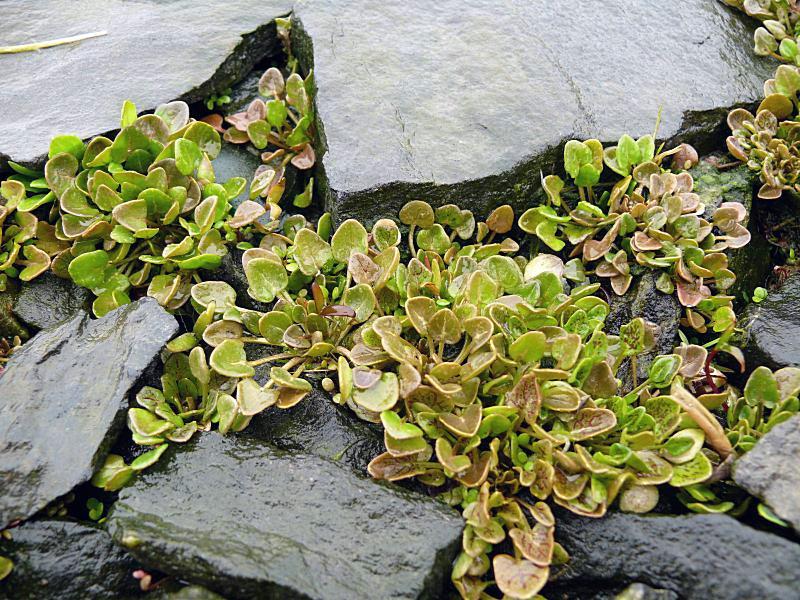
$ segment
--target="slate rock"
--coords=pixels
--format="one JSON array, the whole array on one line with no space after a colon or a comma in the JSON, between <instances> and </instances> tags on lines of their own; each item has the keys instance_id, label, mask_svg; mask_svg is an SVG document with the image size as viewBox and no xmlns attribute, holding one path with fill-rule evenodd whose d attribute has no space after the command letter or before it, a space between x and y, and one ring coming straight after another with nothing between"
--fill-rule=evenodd
<instances>
[{"instance_id":1,"label":"slate rock","mask_svg":"<svg viewBox=\"0 0 800 600\"><path fill-rule=\"evenodd\" d=\"M800 304L800 273L795 273L788 278L779 289L769 291L767 298L759 303L751 303L739 320L747 329L743 344L743 348L748 365L752 367L764 365L774 369L790 366L800 366L800 313L797 308Z\"/></svg>"},{"instance_id":2,"label":"slate rock","mask_svg":"<svg viewBox=\"0 0 800 600\"><path fill-rule=\"evenodd\" d=\"M736 297L749 299L756 287L765 285L772 268L771 247L758 227L757 208L753 203L754 191L758 175L744 164L721 171L715 164L726 160L722 154L715 154L702 160L699 164L689 171L694 179L694 190L700 197L702 202L707 207L703 217L711 222L714 211L724 202L740 202L747 211L747 217L742 224L750 230L751 241L743 248L727 250L729 269L735 273L736 280L727 293Z\"/></svg>"},{"instance_id":3,"label":"slate rock","mask_svg":"<svg viewBox=\"0 0 800 600\"><path fill-rule=\"evenodd\" d=\"M224 182L233 177L243 177L248 181L248 185L238 198L230 199L234 207L247 198L249 183L261 162L260 155L251 145L240 145L225 143L216 159L212 162L217 182Z\"/></svg>"},{"instance_id":4,"label":"slate rock","mask_svg":"<svg viewBox=\"0 0 800 600\"><path fill-rule=\"evenodd\" d=\"M457 512L433 499L357 476L335 462L306 454L279 452L256 440L206 433L179 449L171 449L155 467L141 474L132 485L122 490L107 523L114 538L145 564L236 599L304 597L326 599L435 597L449 573L450 563L458 546L463 523Z\"/></svg>"},{"instance_id":5,"label":"slate rock","mask_svg":"<svg viewBox=\"0 0 800 600\"><path fill-rule=\"evenodd\" d=\"M671 591L687 600L707 600L711 598L730 600L757 598L761 600L784 600L798 597L797 578L797 565L800 560L800 546L781 537L753 529L726 515L643 516L612 512L600 519L581 517L559 510L555 537L571 555L570 562L554 574L554 583L562 590L574 584L603 586L609 582L637 582Z\"/></svg>"},{"instance_id":6,"label":"slate rock","mask_svg":"<svg viewBox=\"0 0 800 600\"><path fill-rule=\"evenodd\" d=\"M177 332L177 322L154 300L148 298L122 307L95 321L83 313L38 334L13 355L0 382L0 479L2 490L0 497L0 527L12 521L29 517L52 501L88 479L101 464L119 428L123 424L128 403L128 394L164 345Z\"/></svg>"},{"instance_id":7,"label":"slate rock","mask_svg":"<svg viewBox=\"0 0 800 600\"><path fill-rule=\"evenodd\" d=\"M671 353L676 343L681 307L676 296L662 293L656 287L657 272L647 271L634 278L634 282L624 296L618 296L611 291L610 312L606 322L609 333L618 334L620 328L634 318L641 317L654 325L653 330L655 344L653 348L637 356L636 367L638 381L640 382L647 378L650 365L656 356ZM631 359L626 359L621 365L616 376L623 381L623 389L628 390L633 387Z\"/></svg>"},{"instance_id":8,"label":"slate rock","mask_svg":"<svg viewBox=\"0 0 800 600\"><path fill-rule=\"evenodd\" d=\"M800 415L797 415L778 425L760 439L753 449L737 460L733 469L733 479L738 485L766 502L776 515L788 522L794 527L795 531L800 532Z\"/></svg>"},{"instance_id":9,"label":"slate rock","mask_svg":"<svg viewBox=\"0 0 800 600\"><path fill-rule=\"evenodd\" d=\"M352 468L355 472L365 475L367 464L384 451L382 428L359 419L349 408L339 406L332 401L330 396L316 385L314 390L298 404L288 409L270 408L255 416L242 434L265 441L282 450L306 452L337 461ZM265 378L259 383L265 383Z\"/></svg>"},{"instance_id":10,"label":"slate rock","mask_svg":"<svg viewBox=\"0 0 800 600\"><path fill-rule=\"evenodd\" d=\"M104 600L108 598L129 598L141 595L137 582L132 576L132 572L138 568L137 563L125 552L114 544L110 536L101 528L68 521L47 520L29 522L12 530L12 541L0 540L0 553L13 561L14 567L10 575L0 583L0 598L19 600L55 600L77 598L88 600Z\"/></svg>"},{"instance_id":11,"label":"slate rock","mask_svg":"<svg viewBox=\"0 0 800 600\"><path fill-rule=\"evenodd\" d=\"M13 54L3 58L5 94L3 108L4 119L0 126L0 164L7 158L28 164L41 162L48 150L49 141L54 134L69 133L84 138L119 128L120 109L124 100L131 99L140 111L151 110L161 103L177 99L196 102L213 92L223 90L241 78L263 57L277 53L279 45L273 19L291 12L292 1L286 0L238 0L206 4L199 11L196 2L189 0L127 2L123 0L82 3L79 10L68 0L33 3L22 0L3 1L3 20L15 24L4 38L4 44L19 44L105 30L105 36L35 52Z\"/></svg>"},{"instance_id":12,"label":"slate rock","mask_svg":"<svg viewBox=\"0 0 800 600\"><path fill-rule=\"evenodd\" d=\"M35 279L22 285L13 305L13 309L15 316L28 325L37 329L42 329L55 325L68 319L85 310L90 308L92 295L90 290L76 285L70 280L60 278L49 272L45 272Z\"/></svg>"},{"instance_id":13,"label":"slate rock","mask_svg":"<svg viewBox=\"0 0 800 600\"><path fill-rule=\"evenodd\" d=\"M613 143L624 133L640 136L653 131L659 108L663 108L659 137L697 143L699 152L716 145L729 107L760 100L764 80L772 76L775 62L756 57L746 43L757 23L718 2L703 0L675 0L667 8L662 0L588 0L576 5L549 1L444 0L433 3L422 0L376 4L370 1L300 0L295 7L291 47L305 69L314 68L320 149L327 149L317 179L337 222L352 216L368 225L382 217L393 216L411 196L438 204L456 202L484 217L492 208L508 202L518 209L528 208L532 190L540 188L540 170L551 173L567 139L595 137Z\"/></svg>"}]
</instances>

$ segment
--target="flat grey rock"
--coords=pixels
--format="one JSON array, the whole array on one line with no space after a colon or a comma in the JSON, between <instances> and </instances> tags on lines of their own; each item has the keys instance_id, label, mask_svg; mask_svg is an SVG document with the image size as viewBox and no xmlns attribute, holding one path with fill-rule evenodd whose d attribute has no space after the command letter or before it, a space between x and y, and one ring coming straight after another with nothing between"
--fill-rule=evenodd
<instances>
[{"instance_id":1,"label":"flat grey rock","mask_svg":"<svg viewBox=\"0 0 800 600\"><path fill-rule=\"evenodd\" d=\"M193 0L142 0L135 2L120 0L50 0L39 2L8 0L3 2L3 22L15 24L4 32L3 43L8 45L29 43L106 30L105 36L40 51L3 56L1 60L4 82L3 119L0 125L0 164L9 158L22 163L38 163L47 152L51 136L71 133L83 138L117 129L122 102L130 98L140 111L151 110L161 103L180 98L192 103L225 88L244 76L257 61L279 48L272 19L291 12L291 0L236 0L203 4L201 9Z\"/></svg>"},{"instance_id":2,"label":"flat grey rock","mask_svg":"<svg viewBox=\"0 0 800 600\"><path fill-rule=\"evenodd\" d=\"M15 564L10 576L0 582L0 598L12 600L60 600L65 599L106 600L110 598L129 598L140 595L138 582L131 576L138 564L121 549L114 545L109 535L101 528L68 521L47 520L30 522L12 530L13 540L0 540L0 555L9 557Z\"/></svg>"},{"instance_id":3,"label":"flat grey rock","mask_svg":"<svg viewBox=\"0 0 800 600\"><path fill-rule=\"evenodd\" d=\"M556 538L571 555L570 563L557 572L551 587L560 590L569 590L572 585L596 585L601 588L609 583L638 582L656 588L673 591L681 598L688 600L707 600L712 598L723 600L784 600L798 598L797 567L800 562L800 546L781 537L753 529L726 515L644 516L612 512L599 519L586 518L559 511L557 518Z\"/></svg>"},{"instance_id":4,"label":"flat grey rock","mask_svg":"<svg viewBox=\"0 0 800 600\"><path fill-rule=\"evenodd\" d=\"M85 312L38 334L13 355L0 382L0 528L15 520L28 518L50 502L88 479L101 464L125 416L129 392L165 344L177 332L178 324L155 300L147 298L120 308L97 320L92 320Z\"/></svg>"},{"instance_id":5,"label":"flat grey rock","mask_svg":"<svg viewBox=\"0 0 800 600\"><path fill-rule=\"evenodd\" d=\"M779 517L790 523L796 531L800 533L800 415L796 415L787 421L776 426L768 433L748 452L734 463L733 477L736 484L765 501Z\"/></svg>"},{"instance_id":6,"label":"flat grey rock","mask_svg":"<svg viewBox=\"0 0 800 600\"><path fill-rule=\"evenodd\" d=\"M748 365L752 368L763 365L775 369L790 366L800 366L800 313L797 308L800 304L800 273L795 273L786 280L778 290L770 290L766 299L759 303L750 304L740 318L740 322L747 328L743 348Z\"/></svg>"},{"instance_id":7,"label":"flat grey rock","mask_svg":"<svg viewBox=\"0 0 800 600\"><path fill-rule=\"evenodd\" d=\"M68 319L85 310L89 309L91 305L92 294L87 288L79 287L70 280L60 278L48 271L35 279L20 286L20 290L15 299L13 306L14 315L26 324L38 329L42 329L55 325Z\"/></svg>"},{"instance_id":8,"label":"flat grey rock","mask_svg":"<svg viewBox=\"0 0 800 600\"><path fill-rule=\"evenodd\" d=\"M760 99L764 80L772 75L775 62L753 56L750 40L755 23L720 3L706 0L674 0L667 5L661 0L588 0L576 5L548 0L509 1L411 0L375 3L369 0L300 0L294 10L293 49L307 67L313 64L317 88L316 105L328 151L322 160L330 208L338 220L355 216L368 224L383 216L392 216L411 196L436 203L457 202L483 216L489 209L508 202L517 208L528 207L532 190L539 188L539 171L551 172L562 143L573 137L615 142L623 132L638 136L653 131L659 107L663 109L659 138L671 138L684 132L690 142L722 129L727 108Z\"/></svg>"},{"instance_id":9,"label":"flat grey rock","mask_svg":"<svg viewBox=\"0 0 800 600\"><path fill-rule=\"evenodd\" d=\"M370 424L358 418L349 408L338 406L331 400L331 396L315 385L314 390L298 404L288 409L271 408L255 416L243 434L265 441L282 450L301 451L337 461L352 468L355 472L367 476L366 467L371 460L385 451L381 426ZM268 373L268 369L258 368L256 379L263 384L269 377L259 377L259 370Z\"/></svg>"},{"instance_id":10,"label":"flat grey rock","mask_svg":"<svg viewBox=\"0 0 800 600\"><path fill-rule=\"evenodd\" d=\"M131 486L123 489L107 523L114 538L146 565L216 591L229 598L316 598L328 600L363 598L436 598L450 570L450 563L459 544L463 521L455 511L431 498L362 478L332 461L305 454L276 452L264 443L245 438L206 433L179 449L171 449L154 468L144 471Z\"/></svg>"}]
</instances>

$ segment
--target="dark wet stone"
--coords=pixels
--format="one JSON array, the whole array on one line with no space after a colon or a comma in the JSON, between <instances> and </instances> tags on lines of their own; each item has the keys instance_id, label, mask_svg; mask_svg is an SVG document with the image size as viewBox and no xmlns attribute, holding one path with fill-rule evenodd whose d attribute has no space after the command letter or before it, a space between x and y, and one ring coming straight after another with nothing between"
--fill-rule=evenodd
<instances>
[{"instance_id":1,"label":"dark wet stone","mask_svg":"<svg viewBox=\"0 0 800 600\"><path fill-rule=\"evenodd\" d=\"M795 273L787 279L778 290L770 290L766 299L759 303L751 303L740 318L740 322L747 328L743 344L747 364L752 367L764 365L774 369L789 366L800 366L800 313L797 308L800 304L800 273Z\"/></svg>"},{"instance_id":2,"label":"dark wet stone","mask_svg":"<svg viewBox=\"0 0 800 600\"><path fill-rule=\"evenodd\" d=\"M26 163L37 163L47 152L50 138L57 133L69 133L84 138L119 128L120 107L125 99L133 100L140 111L152 110L158 104L180 98L190 102L199 101L213 92L223 90L241 78L264 56L277 53L279 46L273 19L291 12L292 3L287 0L233 0L222 3L211 3L199 10L193 0L127 2L123 0L84 4L76 11L74 3L64 0L42 3L12 0L3 3L4 22L16 24L3 39L5 44L19 44L105 30L108 35L74 44L3 57L4 117L0 127L0 158Z\"/></svg>"},{"instance_id":3,"label":"dark wet stone","mask_svg":"<svg viewBox=\"0 0 800 600\"><path fill-rule=\"evenodd\" d=\"M537 0L525 2L411 0L378 8L371 1L303 0L295 6L292 45L304 68L314 66L318 123L326 151L318 177L335 219L358 218L368 225L381 217L393 216L411 196L437 204L457 202L481 215L508 201L518 209L528 208L532 192L540 186L540 171L551 172L566 139L595 137L614 143L624 132L637 136L652 132L660 106L663 110L659 136L698 144L699 151L717 147L728 107L760 99L763 81L772 75L775 63L756 57L742 40L751 38L756 23L717 2L682 0L665 5L662 0L594 0L582 2L578 11L571 3Z\"/></svg>"},{"instance_id":4,"label":"dark wet stone","mask_svg":"<svg viewBox=\"0 0 800 600\"><path fill-rule=\"evenodd\" d=\"M725 251L729 258L729 269L736 274L736 283L728 290L729 294L748 301L756 287L764 285L772 269L771 251L769 244L756 225L753 202L754 190L758 176L745 165L740 165L734 168L720 170L714 165L727 159L725 155L716 154L703 159L697 166L690 170L695 182L694 188L707 208L703 216L710 221L715 210L724 202L740 202L748 212L747 218L743 223L751 232L751 241L742 248Z\"/></svg>"},{"instance_id":5,"label":"dark wet stone","mask_svg":"<svg viewBox=\"0 0 800 600\"><path fill-rule=\"evenodd\" d=\"M653 348L637 356L637 380L640 382L647 378L650 364L656 356L671 353L676 342L681 308L676 296L664 294L656 289L655 284L657 272L647 271L634 278L634 282L624 296L618 296L611 291L610 306L611 310L606 322L608 333L619 334L619 328L634 318L641 317L655 325L653 329L655 344ZM623 381L623 389L628 390L633 387L631 359L625 359L616 375Z\"/></svg>"},{"instance_id":6,"label":"dark wet stone","mask_svg":"<svg viewBox=\"0 0 800 600\"><path fill-rule=\"evenodd\" d=\"M96 468L100 466L125 416L129 392L165 344L177 332L177 321L150 298L120 308L101 319L92 320L85 313L39 333L13 355L0 382L0 466L0 527L14 520L28 518L50 502L90 478Z\"/></svg>"},{"instance_id":7,"label":"dark wet stone","mask_svg":"<svg viewBox=\"0 0 800 600\"><path fill-rule=\"evenodd\" d=\"M48 271L32 281L22 285L15 299L13 309L15 316L28 325L38 329L42 329L55 325L68 319L80 312L90 308L92 296L90 290L77 286L70 280L59 278Z\"/></svg>"},{"instance_id":8,"label":"dark wet stone","mask_svg":"<svg viewBox=\"0 0 800 600\"><path fill-rule=\"evenodd\" d=\"M637 582L670 591L687 600L707 600L711 598L777 600L797 597L797 565L800 560L800 545L774 535L753 529L725 515L645 516L611 513L600 519L580 517L559 510L555 537L571 555L571 561L559 571L555 569L553 586L566 591L570 586L591 584L602 587L610 583Z\"/></svg>"},{"instance_id":9,"label":"dark wet stone","mask_svg":"<svg viewBox=\"0 0 800 600\"><path fill-rule=\"evenodd\" d=\"M10 531L14 539L0 541L0 553L13 561L14 567L9 577L0 582L0 598L19 600L55 600L68 599L105 600L109 598L129 598L140 595L137 581L131 575L138 565L129 555L114 544L108 534L101 528L68 521L47 520L30 522Z\"/></svg>"},{"instance_id":10,"label":"dark wet stone","mask_svg":"<svg viewBox=\"0 0 800 600\"><path fill-rule=\"evenodd\" d=\"M222 147L221 152L213 162L213 166L217 181L222 182L226 181L233 177L243 177L248 181L248 185L239 197L230 201L236 206L247 197L249 183L261 162L260 155L250 144L240 145L225 143Z\"/></svg>"},{"instance_id":11,"label":"dark wet stone","mask_svg":"<svg viewBox=\"0 0 800 600\"><path fill-rule=\"evenodd\" d=\"M776 426L768 433L748 452L734 464L733 479L741 487L766 502L776 515L788 522L800 533L800 416L795 416L787 421Z\"/></svg>"},{"instance_id":12,"label":"dark wet stone","mask_svg":"<svg viewBox=\"0 0 800 600\"><path fill-rule=\"evenodd\" d=\"M327 393L315 386L315 390L293 408L283 410L273 407L254 417L244 434L265 441L282 450L305 452L335 460L349 466L356 472L366 475L366 467L369 462L384 451L382 428L359 419L350 409L336 405Z\"/></svg>"},{"instance_id":13,"label":"dark wet stone","mask_svg":"<svg viewBox=\"0 0 800 600\"><path fill-rule=\"evenodd\" d=\"M107 524L116 541L127 547L143 563L236 599L306 597L327 599L436 597L449 573L450 563L458 546L463 522L456 512L433 499L362 478L334 462L306 454L277 452L257 440L206 433L179 449L172 449L154 468L143 473L130 487L123 489Z\"/></svg>"}]
</instances>

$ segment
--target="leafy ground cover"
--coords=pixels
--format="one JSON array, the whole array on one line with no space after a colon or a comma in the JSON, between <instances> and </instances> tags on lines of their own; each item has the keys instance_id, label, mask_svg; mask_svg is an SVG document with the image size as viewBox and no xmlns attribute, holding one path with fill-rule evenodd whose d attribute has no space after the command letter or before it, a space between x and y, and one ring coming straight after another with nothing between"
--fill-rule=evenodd
<instances>
[{"instance_id":1,"label":"leafy ground cover","mask_svg":"<svg viewBox=\"0 0 800 600\"><path fill-rule=\"evenodd\" d=\"M546 201L518 215L506 204L483 216L453 204L435 207L419 199L408 202L394 219L380 219L370 226L351 219L336 226L328 213L316 219L286 210L287 170L307 171L314 166L313 77L269 68L259 82L261 96L239 114L192 119L188 105L174 101L140 117L131 103L123 105L119 134L87 142L69 135L54 137L43 173L12 164L16 172L0 185L0 286L22 285L49 270L93 291L96 317L147 294L190 323L165 349L160 385L141 388L127 417L131 438L142 449L132 461L112 453L91 481L98 488L114 493L158 460L165 450L213 428L226 435L244 430L257 413L295 407L318 385L359 418L383 426L385 449L367 467L371 477L395 482L410 479L461 511L466 522L461 550L453 565L452 582L462 597L534 598L547 582L551 566L569 560L554 538L553 504L583 516L601 517L613 506L630 513L654 511L664 495L674 496L690 512L744 515L753 500L730 481L730 466L768 431L800 411L800 368L769 369L755 364L740 391L735 384L745 367L740 348L728 255L749 243L745 206L729 201L707 212L688 171L699 159L692 146L658 147L655 134L635 139L625 134L611 147L593 139L566 142L561 171L541 177ZM797 191L796 119L800 81L782 2L743 3L741 8L765 20L755 45L783 58L755 116L742 108L730 112L728 151L760 174L759 202L784 202ZM651 362L645 380L637 380L636 360L654 344L652 324L636 317L611 335L606 323L611 295L623 296L638 278L656 272L659 291L676 296L683 309L681 343ZM262 164L250 180L216 181L213 165L223 143L249 144L261 152ZM241 250L249 297L270 309L247 309L233 287L213 276L231 247ZM293 197L293 206L305 210L314 200L311 178ZM0 343L0 360L6 360L21 339ZM105 506L92 498L89 517L102 520ZM633 363L631 382L617 377L624 362ZM768 521L781 523L764 504L755 509ZM0 558L0 579L12 570L9 560Z\"/></svg>"}]
</instances>

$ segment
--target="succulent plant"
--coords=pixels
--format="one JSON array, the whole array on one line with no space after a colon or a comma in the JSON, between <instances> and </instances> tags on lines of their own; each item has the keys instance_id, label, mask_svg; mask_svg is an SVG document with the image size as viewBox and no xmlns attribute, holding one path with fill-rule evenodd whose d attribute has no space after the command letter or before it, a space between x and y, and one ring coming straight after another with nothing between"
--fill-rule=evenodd
<instances>
[{"instance_id":1,"label":"succulent plant","mask_svg":"<svg viewBox=\"0 0 800 600\"><path fill-rule=\"evenodd\" d=\"M250 190L250 200L263 196L270 204L278 204L285 190L287 168L307 173L314 166L316 159L313 144L314 140L313 93L313 73L304 79L296 72L292 72L286 79L279 69L271 67L259 79L259 94L268 100L254 99L245 110L228 116L224 120L231 126L224 130L224 140L234 144L251 143L261 154L263 163L256 172ZM313 178L309 178L304 190L295 196L293 204L301 208L309 206L312 198Z\"/></svg>"},{"instance_id":2,"label":"succulent plant","mask_svg":"<svg viewBox=\"0 0 800 600\"><path fill-rule=\"evenodd\" d=\"M546 583L551 565L567 560L566 552L553 539L554 520L548 500L578 514L601 517L616 500L623 511L646 512L655 508L661 484L708 498L715 492L703 489L744 446L713 415L730 392L706 391L708 377L724 388L724 378L712 367L706 348L685 343L652 363L647 378L625 395L614 373L624 359L641 353L648 343L648 325L639 317L611 336L603 329L609 309L597 282L574 281L582 267L545 252L527 259L510 238L496 239L510 232L515 218L510 206L500 206L483 222L453 204L436 209L418 200L403 207L398 218L408 229L408 255L401 252L403 237L395 220L381 219L370 230L350 219L333 231L327 214L314 227L301 216L288 217L242 255L251 298L273 305L267 313L241 308L230 285L210 280L194 284L189 295L197 316L193 329L168 344L161 388L142 388L127 420L136 443L153 447L139 464L127 465L115 456L94 482L111 490L129 480L140 466L155 460L166 444L186 441L195 433L215 426L224 433L242 430L260 411L290 408L303 400L313 387L304 374L330 374L321 383L337 403L350 407L359 418L383 425L386 451L372 460L367 469L373 477L393 481L413 478L461 509L466 521L462 551L453 566L453 582L464 598L477 598L493 582L506 597L531 597ZM617 237L635 193L665 217L640 229L682 236L667 208L701 221L687 176L660 172L617 195L620 211L574 224L590 230L583 243L616 229ZM593 262L604 259L603 242ZM738 210L725 218L737 223Z\"/></svg>"},{"instance_id":3,"label":"succulent plant","mask_svg":"<svg viewBox=\"0 0 800 600\"><path fill-rule=\"evenodd\" d=\"M541 180L548 202L527 210L519 219L519 227L557 252L566 251L573 258L563 265L564 278L581 285L593 277L607 282L615 294L625 295L636 275L646 270L658 271L657 288L666 294L676 293L686 313L682 323L702 334L711 329L718 334L718 348L737 353L729 342L736 324L732 299L724 293L736 280L728 266L727 249L741 247L750 241L750 233L742 224L747 212L739 202L725 202L714 210L710 221L703 218L706 208L693 191L693 178L682 169L697 163L696 151L686 144L656 155L652 135L636 139L623 135L618 144L604 150L597 140L567 142L564 151L564 166L576 187L570 189L558 175L548 175ZM605 184L599 182L602 169L601 156L608 167L621 178ZM661 166L668 157L672 158L671 167L680 170L677 174ZM601 193L596 190L612 186Z\"/></svg>"},{"instance_id":4,"label":"succulent plant","mask_svg":"<svg viewBox=\"0 0 800 600\"><path fill-rule=\"evenodd\" d=\"M771 56L781 61L800 65L800 58L798 48L799 20L796 0L722 0L727 4L739 9L762 22L762 26L758 27L754 32L754 49L756 54L762 56Z\"/></svg>"},{"instance_id":5,"label":"succulent plant","mask_svg":"<svg viewBox=\"0 0 800 600\"><path fill-rule=\"evenodd\" d=\"M171 310L187 302L192 282L199 280L201 273L218 267L231 242L245 243L253 230L268 232L269 218L276 218L281 209L251 201L242 202L234 211L232 203L244 190L247 181L238 177L216 183L212 162L221 149L221 135L206 123L190 119L188 105L179 101L159 106L154 114L137 117L135 107L127 101L122 110L121 130L113 140L99 135L86 144L72 135L53 138L43 174L12 164L17 173L0 184L0 236L0 287L10 275L26 282L49 270L95 292L93 311L98 317L129 301L132 293L146 293Z\"/></svg>"},{"instance_id":6,"label":"succulent plant","mask_svg":"<svg viewBox=\"0 0 800 600\"><path fill-rule=\"evenodd\" d=\"M758 171L762 185L758 193L759 199L772 200L780 198L785 189L794 194L800 193L800 183L798 179L800 171L800 151L798 147L799 125L796 120L798 100L797 94L800 89L800 70L797 66L782 65L777 68L774 78L766 81L764 87L764 97L755 115L743 108L734 109L729 113L727 121L732 133L727 139L728 150L735 158L746 163L751 170Z\"/></svg>"}]
</instances>

